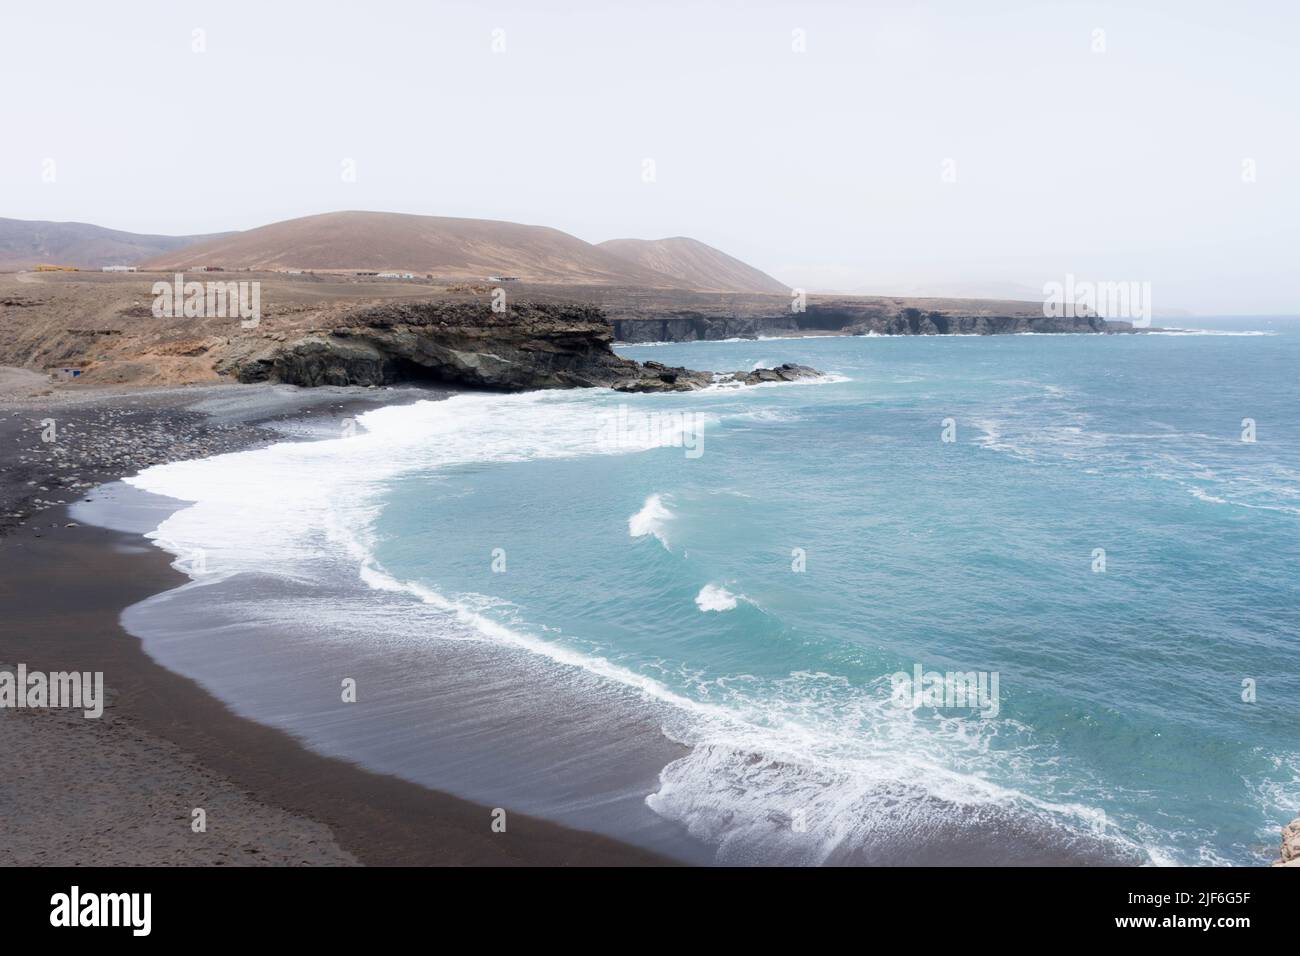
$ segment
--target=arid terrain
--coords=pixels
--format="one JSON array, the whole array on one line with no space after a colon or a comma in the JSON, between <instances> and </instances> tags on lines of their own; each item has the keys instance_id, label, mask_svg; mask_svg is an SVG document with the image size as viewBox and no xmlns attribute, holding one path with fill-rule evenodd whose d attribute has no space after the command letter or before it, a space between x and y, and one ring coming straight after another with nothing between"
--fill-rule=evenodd
<instances>
[{"instance_id":1,"label":"arid terrain","mask_svg":"<svg viewBox=\"0 0 1300 956\"><path fill-rule=\"evenodd\" d=\"M503 274L532 281L551 282L561 281L674 287L680 285L673 277L640 267L636 263L553 228L499 221L372 212L337 212L279 222L159 255L140 263L142 268L180 271L213 265L232 270L394 271L466 280L485 280L490 276Z\"/></svg>"},{"instance_id":2,"label":"arid terrain","mask_svg":"<svg viewBox=\"0 0 1300 956\"><path fill-rule=\"evenodd\" d=\"M696 341L746 337L841 334L909 335L1116 331L1099 318L1045 318L1038 302L806 294L715 248L686 236L657 240L617 239L595 245L553 228L511 222L377 212L335 212L278 222L241 232L205 237L142 236L74 223L0 221L0 270L0 309L0 364L49 375L52 384L171 385L231 380L350 385L389 384L409 378L468 387L659 387L628 368L608 350L612 342ZM217 306L155 310L155 282L172 283L183 273L183 283L203 282L205 292L257 288L256 320ZM107 258L140 272L101 272L95 266ZM675 388L684 384L662 369L649 378Z\"/></svg>"},{"instance_id":3,"label":"arid terrain","mask_svg":"<svg viewBox=\"0 0 1300 956\"><path fill-rule=\"evenodd\" d=\"M137 234L86 223L35 221L0 218L0 269L27 269L43 264L60 264L97 269L106 266L134 264L146 258L206 240L219 238L215 235L174 236Z\"/></svg>"},{"instance_id":4,"label":"arid terrain","mask_svg":"<svg viewBox=\"0 0 1300 956\"><path fill-rule=\"evenodd\" d=\"M654 240L617 239L595 245L551 227L495 220L356 211L340 211L282 221L239 232L189 236L141 235L83 223L0 219L0 270L47 269L98 270L106 266L131 266L146 270L383 273L476 282L499 276L518 281L719 292L787 294L786 284L707 244L685 237Z\"/></svg>"},{"instance_id":5,"label":"arid terrain","mask_svg":"<svg viewBox=\"0 0 1300 956\"><path fill-rule=\"evenodd\" d=\"M612 325L615 339L625 341L696 340L760 335L885 333L916 334L939 331L1073 331L1069 324L1047 328L1037 303L871 297L811 296L803 313L793 310L788 296L695 292L644 288L516 282L501 286L434 279L392 280L347 275L252 272L186 275L187 280L260 283L261 320L256 328L243 328L238 318L154 318L152 284L174 278L168 273L114 274L73 272L0 274L0 364L51 375L52 388L68 384L159 385L218 382L231 357L250 355L315 334L333 332L350 313L381 306L433 302L490 309L494 288L504 288L508 308L532 303L544 306L595 306ZM1085 320L1078 331L1100 331ZM963 324L937 329L934 322Z\"/></svg>"}]
</instances>

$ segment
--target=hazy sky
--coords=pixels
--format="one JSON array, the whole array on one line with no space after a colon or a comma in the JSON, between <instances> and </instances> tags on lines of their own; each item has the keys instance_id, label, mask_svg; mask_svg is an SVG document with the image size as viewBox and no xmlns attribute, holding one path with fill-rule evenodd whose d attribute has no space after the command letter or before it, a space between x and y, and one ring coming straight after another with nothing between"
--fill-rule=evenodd
<instances>
[{"instance_id":1,"label":"hazy sky","mask_svg":"<svg viewBox=\"0 0 1300 956\"><path fill-rule=\"evenodd\" d=\"M1300 238L1300 2L896 2L822 3L510 2L100 2L6 3L0 74L4 94L0 216L83 221L139 232L190 233L246 228L319 211L366 209L504 219L555 226L585 239L689 235L718 246L793 285L819 290L1040 295L1043 283L1069 274L1098 281L1150 281L1155 307L1211 313L1300 312L1295 279ZM1254 162L1255 182L1243 181L1244 161Z\"/></svg>"}]
</instances>

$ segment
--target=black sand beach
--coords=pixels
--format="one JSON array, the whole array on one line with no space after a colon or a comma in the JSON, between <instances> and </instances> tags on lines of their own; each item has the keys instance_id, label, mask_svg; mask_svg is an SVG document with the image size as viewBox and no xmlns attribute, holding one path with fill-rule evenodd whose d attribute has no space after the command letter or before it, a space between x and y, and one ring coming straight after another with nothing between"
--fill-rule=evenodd
<instances>
[{"instance_id":1,"label":"black sand beach","mask_svg":"<svg viewBox=\"0 0 1300 956\"><path fill-rule=\"evenodd\" d=\"M2 786L6 812L0 864L99 864L538 865L643 865L669 862L654 853L517 812L509 806L506 833L493 832L493 809L310 751L288 734L238 716L199 685L158 665L118 621L123 608L184 582L167 555L133 534L71 522L66 503L83 498L87 488L163 461L218 453L284 437L262 425L311 412L346 415L351 402L365 406L434 396L413 389L402 395L354 390L239 389L221 386L146 392L66 387L50 393L38 376L8 375L0 413L0 445L5 451L0 483L0 602L7 610L0 624L0 664L26 663L30 669L104 671L109 703L98 722L60 711L0 711L0 739L17 764ZM64 439L41 443L42 423L53 418ZM207 832L192 832L191 812L201 806L207 813Z\"/></svg>"}]
</instances>

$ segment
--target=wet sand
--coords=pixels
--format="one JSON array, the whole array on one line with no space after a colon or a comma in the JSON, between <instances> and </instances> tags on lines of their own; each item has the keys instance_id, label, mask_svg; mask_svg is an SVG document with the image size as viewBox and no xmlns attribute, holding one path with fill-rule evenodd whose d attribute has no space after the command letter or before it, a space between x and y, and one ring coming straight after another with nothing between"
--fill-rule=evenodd
<instances>
[{"instance_id":1,"label":"wet sand","mask_svg":"<svg viewBox=\"0 0 1300 956\"><path fill-rule=\"evenodd\" d=\"M118 622L123 609L185 582L166 555L135 534L71 522L63 503L86 493L76 485L128 474L141 465L138 442L111 434L113 414L127 408L132 427L169 436L195 427L195 414L222 424L232 447L278 436L259 427L266 419L301 414L301 406L271 395L254 413L220 404L236 394L215 389L144 393L78 392L68 397L19 394L0 408L0 442L8 459L0 476L0 501L7 518L0 547L0 663L24 663L32 670L103 671L110 704L99 722L64 712L0 711L0 742L18 764L0 783L0 864L115 864L620 865L663 864L666 857L599 835L552 823L506 806L506 831L493 832L494 809L307 749L289 733L240 717L196 682L160 666ZM124 452L78 459L71 443L61 457L33 442L41 421L51 416L100 450L120 443ZM353 397L314 393L309 401L337 415ZM194 833L191 823L193 808L207 811L207 832ZM215 402L208 411L191 411L196 400ZM371 406L384 396L361 396Z\"/></svg>"}]
</instances>

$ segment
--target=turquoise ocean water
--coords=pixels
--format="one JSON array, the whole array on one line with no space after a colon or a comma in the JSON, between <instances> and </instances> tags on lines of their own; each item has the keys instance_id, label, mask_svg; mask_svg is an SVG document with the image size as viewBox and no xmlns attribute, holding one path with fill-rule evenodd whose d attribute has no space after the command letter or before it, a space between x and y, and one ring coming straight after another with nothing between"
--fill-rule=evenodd
<instances>
[{"instance_id":1,"label":"turquoise ocean water","mask_svg":"<svg viewBox=\"0 0 1300 956\"><path fill-rule=\"evenodd\" d=\"M484 800L511 784L499 733L418 717L437 642L454 638L513 649L528 674L519 691L544 710L552 687L569 715L588 709L595 724L616 688L621 717L600 728L616 758L629 700L682 749L634 799L641 812L682 829L719 862L982 862L1259 863L1275 858L1278 828L1300 813L1300 387L1300 320L1196 320L1200 334L785 339L625 347L634 358L726 371L797 361L832 374L817 383L629 397L596 390L511 396L471 394L366 413L354 437L302 442L147 470L133 484L195 503L162 523L154 538L181 556L201 547L207 559L193 584L218 583L226 617L178 637L181 605L203 589L163 597L151 654L202 681L242 711L293 730L323 749ZM369 724L347 723L326 695L286 703L284 689L337 686L337 671L275 683L266 676L315 658L369 653L390 668L366 683ZM895 700L891 675L916 669L997 676L996 711ZM515 750L532 752L531 790L578 775L583 756L566 743L551 760L544 719ZM299 635L276 657L274 637L248 637L234 666L220 647L243 633L254 616L262 633ZM491 788L449 778L453 766L495 773ZM569 823L596 819L590 802L564 816L564 797L550 804ZM607 803L598 828L620 834L621 804ZM465 696L496 672L490 664L460 681ZM332 598L273 599L309 587ZM456 763L437 748L458 731ZM322 637L341 620L352 628L347 639Z\"/></svg>"},{"instance_id":2,"label":"turquoise ocean water","mask_svg":"<svg viewBox=\"0 0 1300 956\"><path fill-rule=\"evenodd\" d=\"M645 676L727 726L679 732L701 751L668 771L651 804L721 845L799 840L784 825L816 836L816 860L897 840L948 808L997 828L999 807L1046 827L1097 834L1137 860L1250 863L1272 854L1277 827L1300 811L1300 387L1300 323L1260 319L1196 323L1239 334L961 338L839 338L679 344L624 349L630 357L723 370L795 360L838 375L843 381L686 396L631 398L586 393L559 399L609 425L610 405L626 408L633 429L705 421L698 455L670 445L632 453L469 463L395 481L377 523L377 559L394 577L415 581L505 624ZM926 670L998 672L1000 713L989 720L967 711L890 705L888 674ZM926 793L925 812L884 813L874 804ZM1243 441L1243 419L1255 420L1255 441ZM506 570L491 571L495 548Z\"/></svg>"}]
</instances>

